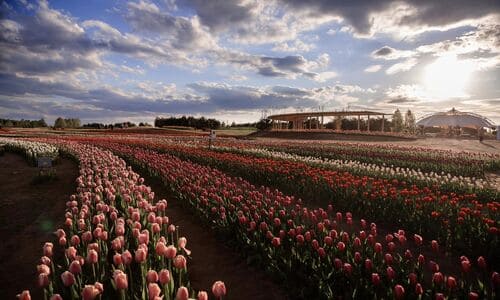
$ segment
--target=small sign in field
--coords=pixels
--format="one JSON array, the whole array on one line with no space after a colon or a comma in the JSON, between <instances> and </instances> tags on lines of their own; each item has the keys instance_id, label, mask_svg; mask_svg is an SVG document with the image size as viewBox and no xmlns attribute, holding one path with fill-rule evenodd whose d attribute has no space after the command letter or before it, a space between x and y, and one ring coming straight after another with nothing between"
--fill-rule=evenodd
<instances>
[{"instance_id":1,"label":"small sign in field","mask_svg":"<svg viewBox=\"0 0 500 300\"><path fill-rule=\"evenodd\" d=\"M52 166L52 158L48 157L38 157L37 160L37 164L38 168L51 168Z\"/></svg>"}]
</instances>

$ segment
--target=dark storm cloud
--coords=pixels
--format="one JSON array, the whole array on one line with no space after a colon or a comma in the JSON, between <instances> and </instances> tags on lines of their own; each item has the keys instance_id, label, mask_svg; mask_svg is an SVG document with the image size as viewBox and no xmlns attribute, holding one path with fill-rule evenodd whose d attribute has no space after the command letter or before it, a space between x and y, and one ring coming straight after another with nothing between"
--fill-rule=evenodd
<instances>
[{"instance_id":1,"label":"dark storm cloud","mask_svg":"<svg viewBox=\"0 0 500 300\"><path fill-rule=\"evenodd\" d=\"M419 25L436 26L443 26L458 22L463 20L476 18L500 11L500 2L496 1L443 0L439 1L432 0L410 1L409 0L403 1L388 0L372 1L360 0L342 1L320 0L279 0L283 3L296 10L307 11L313 16L337 15L342 17L353 27L356 32L363 34L369 34L372 24L370 14L387 10L390 6L396 3L406 3L416 8L414 12L406 16L400 21L400 25L419 26Z\"/></svg>"},{"instance_id":2,"label":"dark storm cloud","mask_svg":"<svg viewBox=\"0 0 500 300\"><path fill-rule=\"evenodd\" d=\"M374 51L373 54L375 56L386 56L392 54L394 51L394 49L388 46L385 46L379 49Z\"/></svg>"},{"instance_id":3,"label":"dark storm cloud","mask_svg":"<svg viewBox=\"0 0 500 300\"><path fill-rule=\"evenodd\" d=\"M243 24L251 21L255 16L252 12L257 5L256 3L241 1L242 0L226 1L217 1L195 0L182 0L178 2L179 5L194 8L201 20L203 24L216 31L229 29L236 24Z\"/></svg>"}]
</instances>

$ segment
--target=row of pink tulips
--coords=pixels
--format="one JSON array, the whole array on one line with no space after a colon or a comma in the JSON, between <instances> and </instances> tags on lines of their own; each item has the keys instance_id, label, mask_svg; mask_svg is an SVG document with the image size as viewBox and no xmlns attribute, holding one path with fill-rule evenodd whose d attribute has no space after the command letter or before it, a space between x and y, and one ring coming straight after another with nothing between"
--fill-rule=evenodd
<instances>
[{"instance_id":1,"label":"row of pink tulips","mask_svg":"<svg viewBox=\"0 0 500 300\"><path fill-rule=\"evenodd\" d=\"M166 213L167 203L164 199L154 202L155 196L151 188L143 184L144 180L121 160L110 152L90 146L76 143L67 142L58 144L78 160L80 165L80 175L77 179L77 194L73 195L67 203L64 227L56 231L56 243L47 242L43 247L43 255L37 268L39 285L43 290L45 299L144 299L187 299L196 296L198 300L208 299L208 293L204 291L195 292L190 286L187 269L187 263L191 254L187 247L187 239L179 236L178 227L171 223ZM221 299L226 293L226 288L223 282L217 281L211 289L216 299ZM19 295L19 299L31 299L29 291L24 291Z\"/></svg>"}]
</instances>

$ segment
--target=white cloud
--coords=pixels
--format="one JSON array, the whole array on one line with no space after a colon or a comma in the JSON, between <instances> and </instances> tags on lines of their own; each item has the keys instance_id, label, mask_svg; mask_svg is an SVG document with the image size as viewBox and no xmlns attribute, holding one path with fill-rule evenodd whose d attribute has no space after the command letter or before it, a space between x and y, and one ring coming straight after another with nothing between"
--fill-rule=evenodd
<instances>
[{"instance_id":1,"label":"white cloud","mask_svg":"<svg viewBox=\"0 0 500 300\"><path fill-rule=\"evenodd\" d=\"M400 63L397 63L393 65L386 70L386 74L391 75L393 75L397 73L409 71L411 69L418 63L418 60L414 58L410 58Z\"/></svg>"},{"instance_id":2,"label":"white cloud","mask_svg":"<svg viewBox=\"0 0 500 300\"><path fill-rule=\"evenodd\" d=\"M371 65L364 69L364 72L371 73L375 73L381 70L382 66L383 65Z\"/></svg>"},{"instance_id":3,"label":"white cloud","mask_svg":"<svg viewBox=\"0 0 500 300\"><path fill-rule=\"evenodd\" d=\"M292 42L283 42L276 45L272 48L272 51L281 52L290 52L295 53L304 52L308 52L312 50L316 47L314 44L307 44L302 41L298 39L297 39Z\"/></svg>"}]
</instances>

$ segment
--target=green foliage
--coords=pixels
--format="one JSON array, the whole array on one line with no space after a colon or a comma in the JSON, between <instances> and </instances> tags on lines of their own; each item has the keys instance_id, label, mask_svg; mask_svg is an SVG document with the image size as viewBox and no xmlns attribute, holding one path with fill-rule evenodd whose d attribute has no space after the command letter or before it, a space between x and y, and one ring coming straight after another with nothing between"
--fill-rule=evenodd
<instances>
[{"instance_id":1,"label":"green foliage","mask_svg":"<svg viewBox=\"0 0 500 300\"><path fill-rule=\"evenodd\" d=\"M404 124L403 117L399 109L396 109L396 110L393 115L392 120L393 130L396 132L400 132L403 130Z\"/></svg>"}]
</instances>

